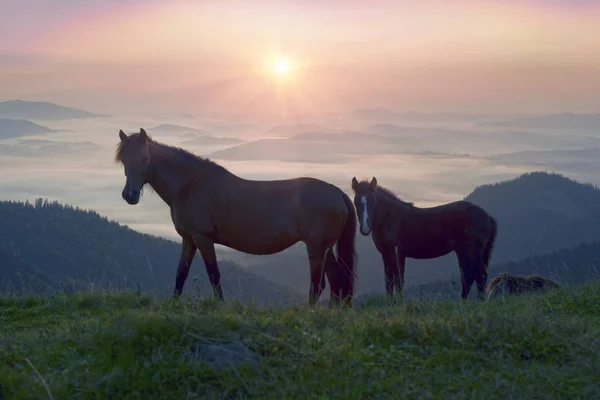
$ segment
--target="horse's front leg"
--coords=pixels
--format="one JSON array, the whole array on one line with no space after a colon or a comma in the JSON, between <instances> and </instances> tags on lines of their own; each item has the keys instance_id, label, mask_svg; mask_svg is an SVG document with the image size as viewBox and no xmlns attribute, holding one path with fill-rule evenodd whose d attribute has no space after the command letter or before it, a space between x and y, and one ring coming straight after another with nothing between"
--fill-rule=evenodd
<instances>
[{"instance_id":1,"label":"horse's front leg","mask_svg":"<svg viewBox=\"0 0 600 400\"><path fill-rule=\"evenodd\" d=\"M194 242L191 238L186 236L182 236L182 240L181 253L179 262L177 270L175 290L174 291L173 297L177 297L181 296L184 285L188 275L194 257L196 252L197 248Z\"/></svg>"},{"instance_id":2,"label":"horse's front leg","mask_svg":"<svg viewBox=\"0 0 600 400\"><path fill-rule=\"evenodd\" d=\"M220 280L220 272L218 266L214 244L214 242L209 237L198 235L194 235L194 241L203 259L208 276L213 289L214 295L218 300L223 300L223 295Z\"/></svg>"}]
</instances>

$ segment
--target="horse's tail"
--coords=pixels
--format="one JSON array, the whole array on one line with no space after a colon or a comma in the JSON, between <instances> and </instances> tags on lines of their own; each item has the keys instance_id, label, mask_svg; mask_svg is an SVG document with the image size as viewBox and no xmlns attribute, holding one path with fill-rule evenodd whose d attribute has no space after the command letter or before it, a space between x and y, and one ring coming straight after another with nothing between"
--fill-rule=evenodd
<instances>
[{"instance_id":1,"label":"horse's tail","mask_svg":"<svg viewBox=\"0 0 600 400\"><path fill-rule=\"evenodd\" d=\"M497 230L498 228L496 219L490 216L491 224L491 233L487 243L484 249L483 254L484 269L487 271L491 258L492 253L497 235Z\"/></svg>"},{"instance_id":2,"label":"horse's tail","mask_svg":"<svg viewBox=\"0 0 600 400\"><path fill-rule=\"evenodd\" d=\"M357 226L356 214L354 206L350 198L346 194L342 192L343 199L348 211L347 221L337 242L337 260L338 264L341 269L340 278L343 282L344 289L347 293L343 294L351 299L354 293L354 286L356 278L356 272L355 270L357 258L355 247L355 241Z\"/></svg>"}]
</instances>

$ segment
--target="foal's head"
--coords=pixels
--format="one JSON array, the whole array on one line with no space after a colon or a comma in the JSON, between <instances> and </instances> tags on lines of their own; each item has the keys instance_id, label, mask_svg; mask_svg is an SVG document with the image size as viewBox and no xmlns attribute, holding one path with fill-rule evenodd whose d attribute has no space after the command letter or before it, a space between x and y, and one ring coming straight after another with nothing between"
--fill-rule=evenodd
<instances>
[{"instance_id":1,"label":"foal's head","mask_svg":"<svg viewBox=\"0 0 600 400\"><path fill-rule=\"evenodd\" d=\"M362 235L366 236L370 234L372 229L372 217L375 205L376 204L375 191L377 187L377 180L374 176L371 181L372 182L364 181L358 182L355 176L352 180L352 189L355 194L354 199L354 203L359 221L360 225L360 231Z\"/></svg>"},{"instance_id":2,"label":"foal's head","mask_svg":"<svg viewBox=\"0 0 600 400\"><path fill-rule=\"evenodd\" d=\"M123 164L126 181L122 194L123 199L130 205L136 205L139 201L141 192L143 187L147 182L150 171L149 137L144 129L140 129L139 133L132 134L128 136L121 129L119 133L120 141L117 150L115 160Z\"/></svg>"}]
</instances>

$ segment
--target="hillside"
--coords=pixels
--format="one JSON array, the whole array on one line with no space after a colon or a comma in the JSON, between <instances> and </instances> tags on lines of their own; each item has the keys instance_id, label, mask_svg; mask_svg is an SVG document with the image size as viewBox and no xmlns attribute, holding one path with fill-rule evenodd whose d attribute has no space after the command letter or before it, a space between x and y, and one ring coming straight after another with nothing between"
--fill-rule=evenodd
<instances>
[{"instance_id":1,"label":"hillside","mask_svg":"<svg viewBox=\"0 0 600 400\"><path fill-rule=\"evenodd\" d=\"M413 301L397 307L374 299L359 310L309 310L305 306L287 309L262 310L233 304L209 302L164 302L148 296L139 297L129 293L59 295L45 298L27 297L0 298L0 397L9 399L54 398L117 398L122 399L237 398L426 399L516 399L594 399L600 390L598 339L600 335L600 284L591 284L581 288L570 288L543 295L513 297L504 302Z\"/></svg>"},{"instance_id":2,"label":"hillside","mask_svg":"<svg viewBox=\"0 0 600 400\"><path fill-rule=\"evenodd\" d=\"M556 279L561 282L572 284L580 284L592 280L600 278L600 240L592 243L586 243L576 246L570 248L566 248L546 254L536 255L515 261L493 265L490 269L490 273L494 275L504 271L516 274L538 274Z\"/></svg>"},{"instance_id":3,"label":"hillside","mask_svg":"<svg viewBox=\"0 0 600 400\"><path fill-rule=\"evenodd\" d=\"M24 119L43 120L56 120L73 119L88 118L103 117L104 115L97 114L75 108L67 107L47 102L31 101L13 100L0 102L0 118Z\"/></svg>"},{"instance_id":4,"label":"hillside","mask_svg":"<svg viewBox=\"0 0 600 400\"><path fill-rule=\"evenodd\" d=\"M0 118L0 139L6 139L34 135L44 134L54 132L52 129L29 121L24 120Z\"/></svg>"},{"instance_id":5,"label":"hillside","mask_svg":"<svg viewBox=\"0 0 600 400\"><path fill-rule=\"evenodd\" d=\"M0 202L0 258L2 265L0 272L0 292L26 292L43 293L58 290L69 291L94 288L137 289L139 284L142 291L168 296L172 293L180 250L180 244L168 240L140 233L110 221L91 211L85 211L38 199L35 205L11 202ZM253 300L259 304L290 304L301 300L299 296L288 289L247 272L231 262L221 261L222 283L225 295L229 299ZM201 257L197 254L183 293L189 295L212 296L212 292Z\"/></svg>"},{"instance_id":6,"label":"hillside","mask_svg":"<svg viewBox=\"0 0 600 400\"><path fill-rule=\"evenodd\" d=\"M558 174L539 172L535 172L522 175L515 179L494 184L486 185L477 188L465 198L485 208L489 213L499 220L499 234L494 255L494 263L517 259L536 253L541 254L583 243L600 240L600 190L593 185L577 182Z\"/></svg>"}]
</instances>

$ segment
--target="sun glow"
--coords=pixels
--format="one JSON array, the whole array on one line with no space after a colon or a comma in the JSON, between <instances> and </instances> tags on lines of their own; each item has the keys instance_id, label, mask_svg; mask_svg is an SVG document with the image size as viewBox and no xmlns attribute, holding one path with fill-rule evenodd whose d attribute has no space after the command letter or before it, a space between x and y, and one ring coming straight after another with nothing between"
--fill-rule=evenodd
<instances>
[{"instance_id":1,"label":"sun glow","mask_svg":"<svg viewBox=\"0 0 600 400\"><path fill-rule=\"evenodd\" d=\"M281 76L285 76L289 74L290 73L291 65L290 60L284 57L279 57L274 60L273 67L273 71L276 75Z\"/></svg>"}]
</instances>

